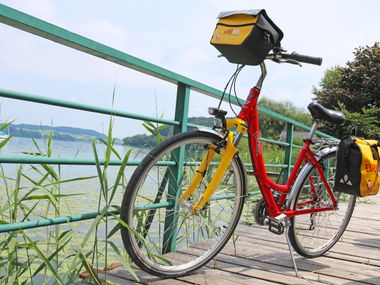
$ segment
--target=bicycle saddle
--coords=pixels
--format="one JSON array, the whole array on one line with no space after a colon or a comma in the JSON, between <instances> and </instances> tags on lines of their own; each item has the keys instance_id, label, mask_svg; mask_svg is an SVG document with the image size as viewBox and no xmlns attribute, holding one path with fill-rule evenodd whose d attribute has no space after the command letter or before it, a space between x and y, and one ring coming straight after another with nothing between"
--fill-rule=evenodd
<instances>
[{"instance_id":1,"label":"bicycle saddle","mask_svg":"<svg viewBox=\"0 0 380 285\"><path fill-rule=\"evenodd\" d=\"M324 107L320 104L313 102L308 105L308 109L311 113L314 119L319 119L328 121L337 125L342 125L345 121L346 119L343 113L334 110L328 109Z\"/></svg>"}]
</instances>

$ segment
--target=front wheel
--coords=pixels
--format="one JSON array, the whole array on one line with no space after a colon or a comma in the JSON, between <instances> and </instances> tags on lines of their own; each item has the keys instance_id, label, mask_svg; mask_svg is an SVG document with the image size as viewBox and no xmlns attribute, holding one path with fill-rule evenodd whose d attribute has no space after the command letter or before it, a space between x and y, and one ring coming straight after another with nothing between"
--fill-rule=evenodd
<instances>
[{"instance_id":1,"label":"front wheel","mask_svg":"<svg viewBox=\"0 0 380 285\"><path fill-rule=\"evenodd\" d=\"M333 192L337 203L337 210L325 211L316 213L300 215L291 218L291 225L289 231L289 238L292 245L296 252L305 257L311 258L320 256L329 250L339 240L346 228L352 215L356 200L355 196L343 193ZM302 171L301 169L299 182L295 184L295 200L292 206L293 210L318 208L332 205L331 199L316 167L308 163ZM334 185L336 169L336 149L330 149L320 158L319 162L322 167L326 179L331 189L333 189Z\"/></svg>"},{"instance_id":2,"label":"front wheel","mask_svg":"<svg viewBox=\"0 0 380 285\"><path fill-rule=\"evenodd\" d=\"M121 229L122 238L125 247L135 263L141 268L149 273L164 277L174 277L186 274L202 266L212 259L225 245L236 227L242 210L245 194L245 172L241 161L238 155L234 157L224 176L205 206L198 213L194 213L187 207L180 207L177 202L181 194L188 186L192 180L203 157L207 154L210 147L218 149L202 178L188 202L193 203L200 199L214 175L215 171L221 160L221 154L224 150L223 139L214 133L195 131L177 135L167 140L155 148L144 158L135 171L129 182L122 202L121 213L121 218L128 226Z\"/></svg>"}]
</instances>

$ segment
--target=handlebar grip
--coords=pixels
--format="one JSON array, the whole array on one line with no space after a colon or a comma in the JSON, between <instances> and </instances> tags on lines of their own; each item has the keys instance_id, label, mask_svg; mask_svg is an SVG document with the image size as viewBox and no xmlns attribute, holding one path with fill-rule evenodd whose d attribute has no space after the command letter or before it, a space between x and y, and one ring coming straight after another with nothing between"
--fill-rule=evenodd
<instances>
[{"instance_id":1,"label":"handlebar grip","mask_svg":"<svg viewBox=\"0 0 380 285\"><path fill-rule=\"evenodd\" d=\"M296 60L296 61L305 63L317 65L321 65L322 63L322 58L318 57L315 57L304 55L299 54L295 52L290 53L292 54L283 54L283 58L286 58Z\"/></svg>"}]
</instances>

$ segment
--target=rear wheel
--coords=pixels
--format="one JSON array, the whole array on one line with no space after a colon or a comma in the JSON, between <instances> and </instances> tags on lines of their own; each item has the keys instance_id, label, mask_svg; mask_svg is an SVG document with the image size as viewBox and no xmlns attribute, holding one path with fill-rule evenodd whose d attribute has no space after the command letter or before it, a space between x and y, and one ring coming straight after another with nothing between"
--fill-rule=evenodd
<instances>
[{"instance_id":1,"label":"rear wheel","mask_svg":"<svg viewBox=\"0 0 380 285\"><path fill-rule=\"evenodd\" d=\"M193 214L188 207L181 208L177 203L179 196L188 186L197 170L199 164L210 146L217 146L223 151L223 140L218 135L201 131L195 131L174 136L152 150L139 165L131 178L124 195L121 210L121 219L130 227L122 227L121 233L125 247L135 263L144 270L152 274L168 277L173 277L186 274L202 266L212 259L224 246L233 232L238 222L242 210L245 194L245 172L239 156L235 156L224 176L206 205L197 214ZM210 182L221 159L219 151L214 157L197 188L189 200L194 203L201 197Z\"/></svg>"},{"instance_id":2,"label":"rear wheel","mask_svg":"<svg viewBox=\"0 0 380 285\"><path fill-rule=\"evenodd\" d=\"M291 219L291 225L289 231L289 239L294 249L301 255L310 258L316 257L321 255L328 251L340 238L345 230L351 218L355 204L356 198L355 196L342 193L333 192L337 203L337 209L334 210L296 216ZM318 207L329 207L332 203L331 199L316 167L311 165L307 165L303 172L299 174L304 176L300 178L300 183L297 190L295 202L293 208L294 210L305 209L310 209ZM331 150L322 157L319 161L324 171L325 177L331 189L334 187L336 164L336 150ZM309 201L315 201L313 204Z\"/></svg>"}]
</instances>

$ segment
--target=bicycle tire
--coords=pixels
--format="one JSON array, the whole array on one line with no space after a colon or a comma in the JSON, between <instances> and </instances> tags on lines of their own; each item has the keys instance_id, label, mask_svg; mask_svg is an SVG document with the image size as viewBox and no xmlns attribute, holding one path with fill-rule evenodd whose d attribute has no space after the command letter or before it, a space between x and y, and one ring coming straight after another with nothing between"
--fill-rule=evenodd
<instances>
[{"instance_id":1,"label":"bicycle tire","mask_svg":"<svg viewBox=\"0 0 380 285\"><path fill-rule=\"evenodd\" d=\"M355 196L333 191L334 196L338 203L336 210L326 211L310 214L296 216L292 218L288 236L293 247L297 253L305 257L310 258L321 256L335 245L344 232L350 220L355 206L356 198ZM307 207L324 206L331 205L331 200L316 168L310 164L306 164L299 174L299 183L295 182L295 191L296 198L292 207L293 210L299 209L303 209ZM325 177L331 189L333 189L335 178L336 154L336 148L332 148L323 154L319 160L325 171ZM307 201L316 196L310 193L311 185L317 186L318 198L318 204L301 205L302 201Z\"/></svg>"},{"instance_id":2,"label":"bicycle tire","mask_svg":"<svg viewBox=\"0 0 380 285\"><path fill-rule=\"evenodd\" d=\"M204 152L209 144L221 147L222 138L218 134L202 131L193 131L176 135L157 146L143 159L133 174L126 188L121 207L121 218L129 227L121 227L122 240L127 251L136 265L147 272L162 277L176 277L184 275L199 268L211 260L225 245L237 226L242 210L246 193L246 179L243 164L239 156L235 155L227 172L229 176L224 178L204 208L197 214L193 214L187 209L177 206L153 209L153 216L150 208L146 214L143 209L151 207L152 201L157 202L157 197L161 195L161 201L173 201L174 195L169 193L173 188L184 189L191 180L191 174L195 172L194 165L198 165L203 156L200 152ZM216 152L215 163L211 163L199 186L193 195L195 201L200 197L212 176L221 155ZM161 166L170 156L170 161L177 160L175 155L183 149L184 158L179 176L170 165ZM165 226L165 219L175 212L178 218L177 229L171 232L165 230L172 226ZM167 244L174 232L176 237L171 239L175 246ZM175 174L180 184L175 183ZM163 193L158 195L160 187ZM152 180L157 177L157 181ZM180 196L176 194L176 199Z\"/></svg>"}]
</instances>

